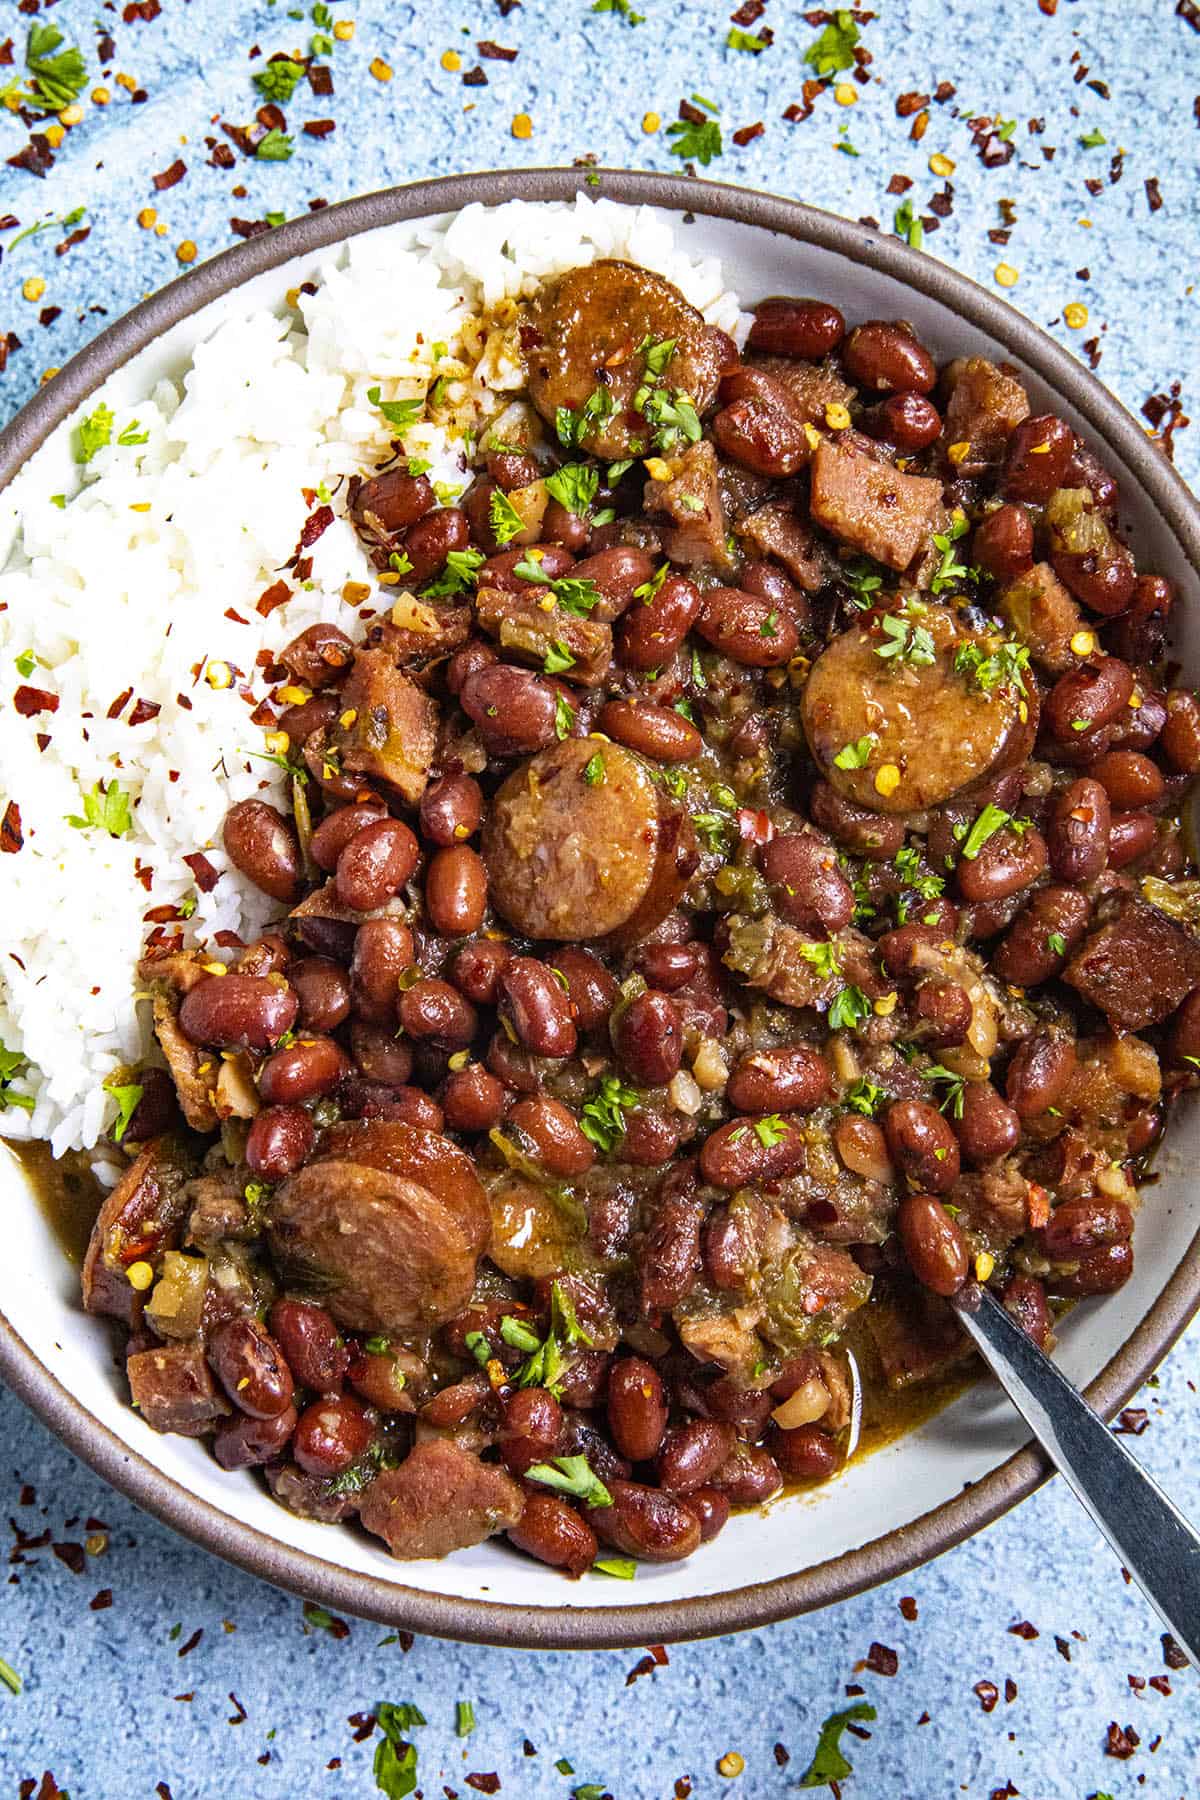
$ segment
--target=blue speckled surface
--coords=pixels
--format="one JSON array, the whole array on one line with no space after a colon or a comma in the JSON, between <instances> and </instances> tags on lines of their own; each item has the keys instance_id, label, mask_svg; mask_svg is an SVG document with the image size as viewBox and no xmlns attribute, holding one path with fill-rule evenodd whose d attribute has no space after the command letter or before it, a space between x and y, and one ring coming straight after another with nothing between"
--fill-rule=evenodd
<instances>
[{"instance_id":1,"label":"blue speckled surface","mask_svg":"<svg viewBox=\"0 0 1200 1800\"><path fill-rule=\"evenodd\" d=\"M0 212L27 224L86 205L91 236L59 258L60 229L23 243L0 263L0 328L21 338L0 381L0 422L104 322L177 273L176 246L190 237L202 258L233 241L229 218L253 219L426 174L596 157L609 165L676 166L663 133L681 97L698 91L720 103L726 151L708 173L892 224L891 174L908 174L917 213L942 184L927 168L933 151L953 158L954 212L924 246L990 286L1002 259L1020 272L1010 298L1074 349L1096 337L1100 374L1135 412L1195 362L1199 36L1166 0L1061 0L1051 18L1033 0L877 1L880 17L862 28L871 79L848 109L825 93L802 124L780 117L800 97L813 30L796 6L771 0L761 18L776 39L760 56L725 48L729 7L635 0L648 17L637 27L576 0L528 0L506 18L484 0L334 4L357 32L330 54L337 94L318 102L301 86L287 109L297 148L291 162L205 166L215 116L242 124L253 116L250 50L305 49L314 26L282 5L164 0L158 19L123 21L124 5L62 0L50 16L89 55L88 93L103 81L112 104L88 105L45 181L0 163ZM0 1653L25 1679L19 1698L0 1688L0 1795L36 1793L46 1770L78 1800L161 1795L371 1795L371 1743L356 1744L347 1717L385 1699L415 1699L430 1723L417 1733L423 1794L468 1793L467 1773L497 1771L503 1794L565 1800L575 1783L597 1782L619 1800L668 1800L684 1775L696 1797L792 1792L824 1718L857 1680L879 1712L869 1741L845 1740L855 1766L846 1800L940 1800L954 1794L1082 1800L1097 1793L1179 1800L1200 1792L1200 1736L1193 1675L1170 1673L1170 1695L1128 1681L1165 1674L1158 1624L1059 1485L939 1563L828 1614L729 1640L672 1649L668 1666L626 1687L635 1653L536 1656L418 1641L406 1652L380 1628L353 1622L345 1639L305 1627L300 1604L188 1547L112 1494L9 1398L0 1396L0 1512L27 1533L78 1544L92 1515L109 1527L109 1548L77 1574L48 1547L27 1550L0 1592ZM1193 1512L1200 1447L1194 1392L1200 1337L1193 1329L1143 1398L1151 1422L1134 1449ZM989 171L975 157L959 105L1016 120L1016 159ZM958 88L915 143L895 97L942 81ZM1128 1762L1104 1755L1109 1721L1134 1726L1141 1744ZM896 1677L854 1671L874 1639L898 1651ZM19 64L28 23L14 0L0 0L0 44L12 32ZM454 1739L454 1701L470 1698L479 1724L465 1746ZM189 168L180 185L156 195L149 178L181 155ZM27 129L0 111L0 157L19 151ZM1196 480L1200 438L1180 433L1176 460ZM1015 209L1008 245L988 241L1004 199ZM478 38L519 49L514 63L478 57ZM723 1780L715 1761L731 1749L746 1759L740 1779ZM115 54L99 73L96 19L114 34ZM320 116L337 120L334 136L316 142L298 128ZM1073 333L1061 320L1067 301L1087 304L1089 323ZM1000 1703L985 1715L973 1685L995 1681ZM730 134L762 119L765 133L740 150ZM163 235L136 223L145 205L156 205ZM1152 214L1143 183L1157 176L1164 206ZM520 111L534 121L528 141L510 133ZM30 303L21 284L40 274L47 290ZM489 85L464 88L462 73L479 65ZM1077 139L1098 127L1108 142L1088 150ZM369 74L374 56L391 65L390 83ZM459 73L439 66L447 49L463 56ZM1021 1619L1037 1627L1036 1640L1008 1632ZM640 122L653 109L664 127L647 136ZM1122 180L1110 182L1116 150L1125 151ZM134 105L120 72L148 97ZM836 150L840 128L859 156Z\"/></svg>"}]
</instances>

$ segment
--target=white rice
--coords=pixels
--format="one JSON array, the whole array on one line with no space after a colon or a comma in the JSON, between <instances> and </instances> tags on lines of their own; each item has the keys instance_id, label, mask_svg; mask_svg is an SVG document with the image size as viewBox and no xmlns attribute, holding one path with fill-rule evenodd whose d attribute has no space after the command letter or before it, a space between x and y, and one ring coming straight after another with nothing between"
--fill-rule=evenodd
<instances>
[{"instance_id":1,"label":"white rice","mask_svg":"<svg viewBox=\"0 0 1200 1800\"><path fill-rule=\"evenodd\" d=\"M447 375L439 421L405 433L407 451L432 462L431 479L463 486L462 433L501 416L522 380L504 321L541 280L602 256L621 256L667 275L711 322L741 339L747 324L716 260L688 257L662 214L582 197L572 204L469 206L447 224L378 231L329 256L313 294L280 295L278 309L224 313L179 380L161 380L129 402L128 383L92 395L80 417L109 401L116 416L110 444L64 478L66 422L0 498L0 808L19 806L24 848L0 857L0 1045L28 1061L8 1089L33 1101L31 1112L10 1103L0 1114L3 1135L49 1139L55 1153L97 1146L116 1111L103 1083L149 1052L152 1037L134 974L155 908L196 905L184 928L186 942L208 944L218 930L251 940L277 909L232 869L219 843L228 805L254 793L287 804L287 774L247 754L265 746L249 715L266 693L255 658L317 621L333 621L356 636L364 613L389 605L344 515L344 484L334 499L335 523L313 544L311 579L265 619L255 603L294 552L318 485L370 468L386 455L391 431L367 394L377 384L385 400L423 397L432 381ZM95 784L115 781L132 800L134 829L123 837L67 824ZM58 696L58 711L22 718L8 698L22 682ZM210 893L199 892L183 856L202 850L220 877ZM127 722L137 698L161 708L150 721ZM347 604L346 583L371 583L370 601ZM126 689L133 694L114 720L106 714ZM13 666L30 652L37 664L27 677Z\"/></svg>"}]
</instances>

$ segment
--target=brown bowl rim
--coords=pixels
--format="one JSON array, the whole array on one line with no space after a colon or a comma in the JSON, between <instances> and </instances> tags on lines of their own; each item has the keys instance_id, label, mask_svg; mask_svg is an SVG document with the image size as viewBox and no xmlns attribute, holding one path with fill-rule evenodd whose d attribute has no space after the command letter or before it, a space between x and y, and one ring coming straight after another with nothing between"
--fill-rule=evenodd
<instances>
[{"instance_id":1,"label":"brown bowl rim","mask_svg":"<svg viewBox=\"0 0 1200 1800\"><path fill-rule=\"evenodd\" d=\"M577 193L713 217L757 227L858 261L941 303L1006 347L1076 409L1134 473L1192 567L1200 569L1200 505L1139 424L1093 375L1022 314L960 273L874 229L792 200L680 175L605 169L530 168L434 178L371 193L319 210L224 251L135 306L72 358L20 411L0 435L0 490L7 485L54 428L116 370L170 326L260 273L380 226L458 210L473 202L572 200ZM149 1513L212 1552L283 1589L364 1618L456 1640L531 1649L599 1649L696 1639L765 1625L835 1603L909 1571L975 1534L1033 1492L1052 1470L1032 1443L950 1501L860 1547L790 1576L690 1599L612 1607L529 1607L442 1595L339 1568L333 1561L290 1547L235 1519L165 1475L88 1412L0 1314L0 1376L84 1462ZM1114 1416L1167 1353L1200 1306L1200 1236L1197 1231L1175 1272L1143 1320L1085 1392L1104 1417Z\"/></svg>"}]
</instances>

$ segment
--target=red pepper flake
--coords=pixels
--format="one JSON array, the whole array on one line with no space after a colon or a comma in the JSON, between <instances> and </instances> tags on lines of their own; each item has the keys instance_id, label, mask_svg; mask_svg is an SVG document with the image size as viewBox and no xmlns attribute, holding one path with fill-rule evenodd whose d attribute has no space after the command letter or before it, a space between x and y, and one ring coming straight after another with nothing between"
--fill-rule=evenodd
<instances>
[{"instance_id":1,"label":"red pepper flake","mask_svg":"<svg viewBox=\"0 0 1200 1800\"><path fill-rule=\"evenodd\" d=\"M486 1773L468 1773L465 1778L467 1786L479 1792L490 1795L501 1791L501 1782L497 1773L493 1772Z\"/></svg>"},{"instance_id":2,"label":"red pepper flake","mask_svg":"<svg viewBox=\"0 0 1200 1800\"><path fill-rule=\"evenodd\" d=\"M896 115L900 118L907 118L928 106L931 98L930 94L913 91L909 91L898 96L895 103Z\"/></svg>"},{"instance_id":3,"label":"red pepper flake","mask_svg":"<svg viewBox=\"0 0 1200 1800\"><path fill-rule=\"evenodd\" d=\"M732 134L732 141L740 147L744 147L764 134L765 128L763 123L759 121L751 125L737 129Z\"/></svg>"},{"instance_id":4,"label":"red pepper flake","mask_svg":"<svg viewBox=\"0 0 1200 1800\"><path fill-rule=\"evenodd\" d=\"M745 27L750 27L762 16L765 10L765 0L744 0L743 4L730 16L731 23Z\"/></svg>"},{"instance_id":5,"label":"red pepper flake","mask_svg":"<svg viewBox=\"0 0 1200 1800\"><path fill-rule=\"evenodd\" d=\"M54 1543L50 1546L55 1556L76 1575L82 1574L86 1565L86 1557L82 1545L71 1542Z\"/></svg>"},{"instance_id":6,"label":"red pepper flake","mask_svg":"<svg viewBox=\"0 0 1200 1800\"><path fill-rule=\"evenodd\" d=\"M181 1658L187 1655L199 1645L203 1636L203 1628L197 1628L180 1648L177 1654Z\"/></svg>"},{"instance_id":7,"label":"red pepper flake","mask_svg":"<svg viewBox=\"0 0 1200 1800\"><path fill-rule=\"evenodd\" d=\"M1184 412L1179 381L1173 381L1167 393L1151 395L1143 404L1141 412L1154 428L1158 442L1170 461L1174 459L1174 434L1188 428L1190 421Z\"/></svg>"},{"instance_id":8,"label":"red pepper flake","mask_svg":"<svg viewBox=\"0 0 1200 1800\"><path fill-rule=\"evenodd\" d=\"M9 354L21 349L21 341L15 332L0 332L0 373L4 372L6 368Z\"/></svg>"},{"instance_id":9,"label":"red pepper flake","mask_svg":"<svg viewBox=\"0 0 1200 1800\"><path fill-rule=\"evenodd\" d=\"M685 99L681 99L678 110L678 115L681 120L698 125L706 121L707 116L701 109Z\"/></svg>"},{"instance_id":10,"label":"red pepper flake","mask_svg":"<svg viewBox=\"0 0 1200 1800\"><path fill-rule=\"evenodd\" d=\"M89 1604L89 1609L93 1611L100 1611L108 1609L113 1605L113 1592L111 1588L106 1588L97 1592Z\"/></svg>"},{"instance_id":11,"label":"red pepper flake","mask_svg":"<svg viewBox=\"0 0 1200 1800\"><path fill-rule=\"evenodd\" d=\"M518 49L504 47L490 40L479 40L477 44L477 50L480 56L486 59L512 62L516 60L518 55Z\"/></svg>"},{"instance_id":12,"label":"red pepper flake","mask_svg":"<svg viewBox=\"0 0 1200 1800\"><path fill-rule=\"evenodd\" d=\"M1040 1635L1038 1630L1030 1621L1023 1620L1015 1623L1007 1628L1009 1633L1029 1641L1037 1639Z\"/></svg>"},{"instance_id":13,"label":"red pepper flake","mask_svg":"<svg viewBox=\"0 0 1200 1800\"><path fill-rule=\"evenodd\" d=\"M1172 1634L1168 1632L1161 1634L1161 1640L1164 1663L1166 1667L1177 1671L1189 1666L1189 1658Z\"/></svg>"},{"instance_id":14,"label":"red pepper flake","mask_svg":"<svg viewBox=\"0 0 1200 1800\"><path fill-rule=\"evenodd\" d=\"M11 66L14 61L13 41L10 37L0 43L0 66ZM8 229L20 222L8 214L0 224L0 228Z\"/></svg>"},{"instance_id":15,"label":"red pepper flake","mask_svg":"<svg viewBox=\"0 0 1200 1800\"><path fill-rule=\"evenodd\" d=\"M1019 1800L1019 1791L1009 1779L1003 1788L993 1789L988 1800Z\"/></svg>"},{"instance_id":16,"label":"red pepper flake","mask_svg":"<svg viewBox=\"0 0 1200 1800\"><path fill-rule=\"evenodd\" d=\"M302 529L298 543L298 549L309 549L329 527L333 522L334 516L331 506L324 505L315 509L306 521Z\"/></svg>"},{"instance_id":17,"label":"red pepper flake","mask_svg":"<svg viewBox=\"0 0 1200 1800\"><path fill-rule=\"evenodd\" d=\"M476 65L475 67L464 72L462 78L463 85L470 87L476 87L489 85L488 78L481 65Z\"/></svg>"},{"instance_id":18,"label":"red pepper flake","mask_svg":"<svg viewBox=\"0 0 1200 1800\"><path fill-rule=\"evenodd\" d=\"M674 1800L690 1800L693 1791L691 1779L687 1776L676 1777L673 1790Z\"/></svg>"},{"instance_id":19,"label":"red pepper flake","mask_svg":"<svg viewBox=\"0 0 1200 1800\"><path fill-rule=\"evenodd\" d=\"M1017 1696L1018 1690L1017 1685L1011 1677L1006 1677L1004 1687L1004 1697L1007 1704L1011 1704Z\"/></svg>"},{"instance_id":20,"label":"red pepper flake","mask_svg":"<svg viewBox=\"0 0 1200 1800\"><path fill-rule=\"evenodd\" d=\"M813 108L808 102L798 103L792 102L785 110L782 116L785 121L791 123L800 123L812 116Z\"/></svg>"},{"instance_id":21,"label":"red pepper flake","mask_svg":"<svg viewBox=\"0 0 1200 1800\"><path fill-rule=\"evenodd\" d=\"M957 91L954 84L945 80L938 83L934 91L933 98L936 103L944 104L954 97Z\"/></svg>"},{"instance_id":22,"label":"red pepper flake","mask_svg":"<svg viewBox=\"0 0 1200 1800\"><path fill-rule=\"evenodd\" d=\"M1161 1675L1154 1675L1149 1678L1148 1685L1165 1697L1169 1697L1173 1691L1168 1677Z\"/></svg>"},{"instance_id":23,"label":"red pepper flake","mask_svg":"<svg viewBox=\"0 0 1200 1800\"><path fill-rule=\"evenodd\" d=\"M183 178L187 171L187 166L181 158L178 158L163 171L152 175L152 183L155 189L160 192L168 190L178 184Z\"/></svg>"},{"instance_id":24,"label":"red pepper flake","mask_svg":"<svg viewBox=\"0 0 1200 1800\"><path fill-rule=\"evenodd\" d=\"M885 191L890 195L901 195L907 192L913 185L912 180L903 174L894 173L891 177Z\"/></svg>"},{"instance_id":25,"label":"red pepper flake","mask_svg":"<svg viewBox=\"0 0 1200 1800\"><path fill-rule=\"evenodd\" d=\"M161 14L160 0L131 0L124 8L122 15L123 21L127 24L137 21L152 22Z\"/></svg>"},{"instance_id":26,"label":"red pepper flake","mask_svg":"<svg viewBox=\"0 0 1200 1800\"><path fill-rule=\"evenodd\" d=\"M52 692L26 685L19 685L13 695L13 705L18 714L23 717L30 717L42 712L56 713L59 705L59 697Z\"/></svg>"},{"instance_id":27,"label":"red pepper flake","mask_svg":"<svg viewBox=\"0 0 1200 1800\"><path fill-rule=\"evenodd\" d=\"M139 697L136 702L127 722L132 727L146 723L158 716L161 711L161 705L155 702L151 702Z\"/></svg>"},{"instance_id":28,"label":"red pepper flake","mask_svg":"<svg viewBox=\"0 0 1200 1800\"><path fill-rule=\"evenodd\" d=\"M783 1744L777 1742L773 1748L773 1755L776 1763L780 1768L787 1766L791 1759L790 1753Z\"/></svg>"},{"instance_id":29,"label":"red pepper flake","mask_svg":"<svg viewBox=\"0 0 1200 1800\"><path fill-rule=\"evenodd\" d=\"M984 1714L989 1714L995 1709L999 1699L999 1691L995 1683L989 1680L982 1680L974 1684L973 1691L979 1699Z\"/></svg>"},{"instance_id":30,"label":"red pepper flake","mask_svg":"<svg viewBox=\"0 0 1200 1800\"><path fill-rule=\"evenodd\" d=\"M908 1622L915 1622L919 1616L917 1603L914 1596L902 1596L898 1604L900 1613Z\"/></svg>"},{"instance_id":31,"label":"red pepper flake","mask_svg":"<svg viewBox=\"0 0 1200 1800\"><path fill-rule=\"evenodd\" d=\"M196 884L200 891L206 893L212 891L218 879L218 873L203 853L198 852L185 855L182 859L192 872Z\"/></svg>"},{"instance_id":32,"label":"red pepper flake","mask_svg":"<svg viewBox=\"0 0 1200 1800\"><path fill-rule=\"evenodd\" d=\"M257 109L256 116L258 123L264 127L267 132L274 130L282 132L286 129L286 117L282 109L272 102L268 102Z\"/></svg>"},{"instance_id":33,"label":"red pepper flake","mask_svg":"<svg viewBox=\"0 0 1200 1800\"><path fill-rule=\"evenodd\" d=\"M234 1692L230 1690L228 1697L236 1709L235 1714L226 1721L231 1725L239 1725L245 1721L248 1716L246 1709Z\"/></svg>"},{"instance_id":34,"label":"red pepper flake","mask_svg":"<svg viewBox=\"0 0 1200 1800\"><path fill-rule=\"evenodd\" d=\"M1200 32L1200 5L1196 5L1196 0L1177 0L1176 11L1176 16L1180 17L1196 31Z\"/></svg>"},{"instance_id":35,"label":"red pepper flake","mask_svg":"<svg viewBox=\"0 0 1200 1800\"><path fill-rule=\"evenodd\" d=\"M1132 1674L1128 1674L1126 1679L1131 1690L1135 1692L1143 1692L1146 1686L1146 1678Z\"/></svg>"},{"instance_id":36,"label":"red pepper flake","mask_svg":"<svg viewBox=\"0 0 1200 1800\"><path fill-rule=\"evenodd\" d=\"M1140 1436L1147 1430L1150 1422L1148 1413L1145 1408L1126 1407L1119 1415L1117 1423L1112 1427L1114 1435L1131 1435Z\"/></svg>"},{"instance_id":37,"label":"red pepper flake","mask_svg":"<svg viewBox=\"0 0 1200 1800\"><path fill-rule=\"evenodd\" d=\"M1045 16L1052 17L1056 15L1058 0L1038 0L1039 9Z\"/></svg>"},{"instance_id":38,"label":"red pepper flake","mask_svg":"<svg viewBox=\"0 0 1200 1800\"><path fill-rule=\"evenodd\" d=\"M126 688L114 700L107 711L106 716L110 721L118 718L132 696L133 692L132 688Z\"/></svg>"},{"instance_id":39,"label":"red pepper flake","mask_svg":"<svg viewBox=\"0 0 1200 1800\"><path fill-rule=\"evenodd\" d=\"M36 1503L36 1490L32 1484L24 1483L21 1488L18 1499L18 1504L22 1506L29 1506Z\"/></svg>"},{"instance_id":40,"label":"red pepper flake","mask_svg":"<svg viewBox=\"0 0 1200 1800\"><path fill-rule=\"evenodd\" d=\"M667 1664L668 1658L664 1647L660 1645L651 1648L627 1674L625 1685L630 1687L639 1678L653 1673L656 1668Z\"/></svg>"},{"instance_id":41,"label":"red pepper flake","mask_svg":"<svg viewBox=\"0 0 1200 1800\"><path fill-rule=\"evenodd\" d=\"M303 123L302 129L305 134L318 139L322 139L332 134L336 130L335 120L328 118L323 118Z\"/></svg>"},{"instance_id":42,"label":"red pepper flake","mask_svg":"<svg viewBox=\"0 0 1200 1800\"><path fill-rule=\"evenodd\" d=\"M1140 1743L1140 1737L1131 1725L1121 1728L1116 1721L1111 1721L1107 1729L1105 1749L1105 1754L1117 1760L1129 1760Z\"/></svg>"},{"instance_id":43,"label":"red pepper flake","mask_svg":"<svg viewBox=\"0 0 1200 1800\"><path fill-rule=\"evenodd\" d=\"M61 314L61 307L55 306L49 306L41 309L38 316L40 325L47 328L54 323Z\"/></svg>"},{"instance_id":44,"label":"red pepper flake","mask_svg":"<svg viewBox=\"0 0 1200 1800\"><path fill-rule=\"evenodd\" d=\"M292 590L288 583L281 579L269 586L260 596L256 604L256 612L266 618L278 607L286 602L291 596Z\"/></svg>"},{"instance_id":45,"label":"red pepper flake","mask_svg":"<svg viewBox=\"0 0 1200 1800\"><path fill-rule=\"evenodd\" d=\"M231 949L240 949L245 947L244 942L236 933L230 930L224 929L216 932L214 938L219 947ZM339 1632L332 1624L329 1628L331 1636L336 1637L348 1635L348 1627ZM337 1624L345 1624L342 1620Z\"/></svg>"},{"instance_id":46,"label":"red pepper flake","mask_svg":"<svg viewBox=\"0 0 1200 1800\"><path fill-rule=\"evenodd\" d=\"M211 147L211 154L208 165L227 170L233 168L237 161L229 146L213 140L207 140Z\"/></svg>"},{"instance_id":47,"label":"red pepper flake","mask_svg":"<svg viewBox=\"0 0 1200 1800\"><path fill-rule=\"evenodd\" d=\"M52 153L48 139L41 133L33 133L28 144L13 156L7 159L8 165L24 170L43 179L49 169L54 166L55 159Z\"/></svg>"},{"instance_id":48,"label":"red pepper flake","mask_svg":"<svg viewBox=\"0 0 1200 1800\"><path fill-rule=\"evenodd\" d=\"M311 63L306 73L310 89L314 97L331 97L334 93L334 82L331 68L327 65Z\"/></svg>"},{"instance_id":49,"label":"red pepper flake","mask_svg":"<svg viewBox=\"0 0 1200 1800\"><path fill-rule=\"evenodd\" d=\"M898 1652L878 1642L871 1642L865 1663L866 1668L872 1672L883 1676L894 1677L898 1670Z\"/></svg>"},{"instance_id":50,"label":"red pepper flake","mask_svg":"<svg viewBox=\"0 0 1200 1800\"><path fill-rule=\"evenodd\" d=\"M91 227L80 227L68 235L65 239L55 246L55 255L60 257L87 239L91 234Z\"/></svg>"},{"instance_id":51,"label":"red pepper flake","mask_svg":"<svg viewBox=\"0 0 1200 1800\"><path fill-rule=\"evenodd\" d=\"M1159 177L1150 177L1143 181L1149 209L1152 214L1157 213L1162 207L1164 203L1159 188Z\"/></svg>"},{"instance_id":52,"label":"red pepper flake","mask_svg":"<svg viewBox=\"0 0 1200 1800\"><path fill-rule=\"evenodd\" d=\"M354 1741L360 1743L366 1741L371 1735L377 1723L376 1716L370 1712L358 1712L348 1716L347 1722L352 1728Z\"/></svg>"}]
</instances>

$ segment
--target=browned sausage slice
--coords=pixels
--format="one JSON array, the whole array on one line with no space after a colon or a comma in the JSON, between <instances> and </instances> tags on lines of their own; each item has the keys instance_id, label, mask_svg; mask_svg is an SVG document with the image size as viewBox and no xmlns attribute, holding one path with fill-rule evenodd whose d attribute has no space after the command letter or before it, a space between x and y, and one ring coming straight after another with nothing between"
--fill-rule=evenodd
<instances>
[{"instance_id":1,"label":"browned sausage slice","mask_svg":"<svg viewBox=\"0 0 1200 1800\"><path fill-rule=\"evenodd\" d=\"M597 390L612 403L580 434L580 447L598 456L613 460L650 451L652 428L632 402L647 378L643 343L674 340L675 348L662 372L664 389L686 393L701 415L713 404L720 374L722 350L700 315L665 278L622 261L604 260L573 270L538 294L523 329L531 399L543 417L554 428L560 408L577 415Z\"/></svg>"},{"instance_id":2,"label":"browned sausage slice","mask_svg":"<svg viewBox=\"0 0 1200 1800\"><path fill-rule=\"evenodd\" d=\"M694 837L685 816L654 783L649 766L631 752L605 739L569 739L531 758L507 779L495 796L482 841L493 905L522 933L534 939L584 940L611 936L615 940L643 936L675 906L696 863Z\"/></svg>"},{"instance_id":3,"label":"browned sausage slice","mask_svg":"<svg viewBox=\"0 0 1200 1800\"><path fill-rule=\"evenodd\" d=\"M316 1289L339 1322L355 1330L388 1332L412 1326L433 1327L462 1310L473 1289L478 1254L455 1214L425 1186L388 1171L356 1162L331 1159L308 1164L279 1186L272 1207L270 1241L273 1257L290 1279Z\"/></svg>"},{"instance_id":4,"label":"browned sausage slice","mask_svg":"<svg viewBox=\"0 0 1200 1800\"><path fill-rule=\"evenodd\" d=\"M827 782L846 799L881 813L905 813L937 804L977 781L1024 745L1034 710L1032 678L1027 679L1028 697L1014 681L1002 680L985 688L970 668L956 669L956 657L969 645L985 660L996 647L990 639L959 632L948 609L933 606L903 616L909 632L905 654L882 655L897 639L898 622L853 627L833 641L814 664L802 698L802 720L812 754ZM917 656L933 660L911 660L907 652L915 647ZM918 629L928 634L928 641L911 635Z\"/></svg>"},{"instance_id":5,"label":"browned sausage slice","mask_svg":"<svg viewBox=\"0 0 1200 1800\"><path fill-rule=\"evenodd\" d=\"M479 1543L519 1522L525 1499L516 1482L498 1465L482 1463L479 1458L442 1439L418 1444L398 1468L381 1471L364 1491L359 1502L359 1518L366 1529L382 1537L393 1555L404 1560L436 1558Z\"/></svg>"},{"instance_id":6,"label":"browned sausage slice","mask_svg":"<svg viewBox=\"0 0 1200 1800\"><path fill-rule=\"evenodd\" d=\"M487 1197L469 1156L449 1139L437 1132L394 1120L366 1119L337 1123L324 1133L316 1160L334 1159L358 1163L388 1172L424 1187L455 1217L475 1254L481 1254L488 1245L491 1215Z\"/></svg>"},{"instance_id":7,"label":"browned sausage slice","mask_svg":"<svg viewBox=\"0 0 1200 1800\"><path fill-rule=\"evenodd\" d=\"M135 1260L150 1260L175 1242L190 1205L184 1189L193 1169L178 1140L164 1137L150 1141L104 1201L92 1230L80 1277L85 1308L90 1312L111 1315L131 1325L141 1313L143 1296L131 1286L126 1271Z\"/></svg>"}]
</instances>

